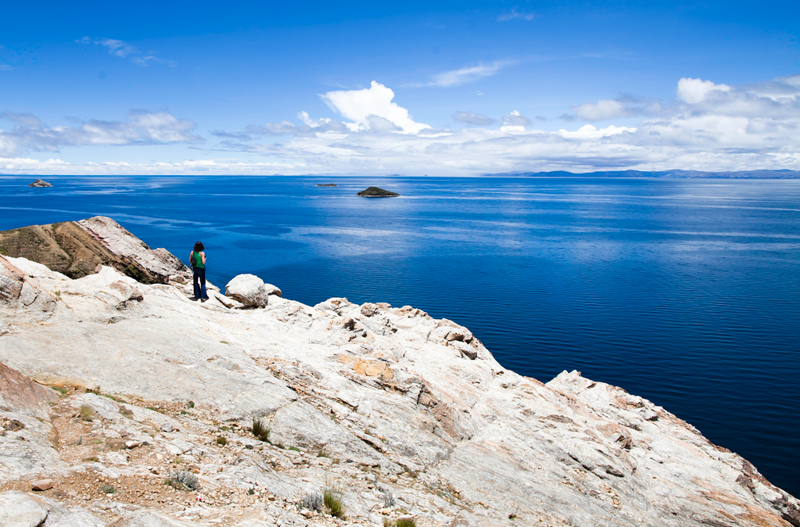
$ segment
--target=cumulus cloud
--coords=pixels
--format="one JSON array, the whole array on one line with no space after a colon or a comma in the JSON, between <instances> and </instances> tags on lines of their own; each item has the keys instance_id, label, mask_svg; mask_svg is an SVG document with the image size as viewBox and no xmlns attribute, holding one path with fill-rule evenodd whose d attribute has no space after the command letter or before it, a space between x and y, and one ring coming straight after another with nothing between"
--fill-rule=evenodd
<instances>
[{"instance_id":1,"label":"cumulus cloud","mask_svg":"<svg viewBox=\"0 0 800 527\"><path fill-rule=\"evenodd\" d=\"M120 40L105 38L91 38L87 36L75 41L79 43L89 45L98 45L106 48L109 54L122 58L126 58L135 63L141 66L147 66L150 64L162 64L170 66L176 66L176 62L157 57L154 52L143 53L137 48L131 44Z\"/></svg>"},{"instance_id":2,"label":"cumulus cloud","mask_svg":"<svg viewBox=\"0 0 800 527\"><path fill-rule=\"evenodd\" d=\"M600 100L596 103L587 103L572 107L571 108L579 118L589 121L596 121L630 116L629 110L623 104L616 100L603 99L605 100Z\"/></svg>"},{"instance_id":3,"label":"cumulus cloud","mask_svg":"<svg viewBox=\"0 0 800 527\"><path fill-rule=\"evenodd\" d=\"M503 124L506 126L510 126L523 127L528 126L532 123L529 119L516 110L514 110L503 118Z\"/></svg>"},{"instance_id":4,"label":"cumulus cloud","mask_svg":"<svg viewBox=\"0 0 800 527\"><path fill-rule=\"evenodd\" d=\"M496 120L484 115L469 111L457 111L452 116L455 121L480 126L487 126L495 123Z\"/></svg>"},{"instance_id":5,"label":"cumulus cloud","mask_svg":"<svg viewBox=\"0 0 800 527\"><path fill-rule=\"evenodd\" d=\"M417 133L426 128L430 128L429 125L415 122L410 116L408 110L392 102L395 94L391 89L373 80L369 89L333 91L319 96L332 110L352 122L344 124L352 131L366 130L386 131L385 121L395 126L397 130L406 133Z\"/></svg>"},{"instance_id":6,"label":"cumulus cloud","mask_svg":"<svg viewBox=\"0 0 800 527\"><path fill-rule=\"evenodd\" d=\"M676 78L676 85L686 87L682 96L666 102L625 96L612 99L634 113L610 118L595 105L584 117L608 117L602 125L564 123L562 130L536 130L528 118L515 109L496 124L445 131L435 130L412 120L407 110L394 104L394 92L375 82L369 89L330 93L345 94L328 98L331 108L346 120L312 119L305 111L297 115L297 120L246 127L242 132L215 132L220 141L209 148L225 151L225 156L247 156L247 160L230 161L199 160L143 165L89 163L64 166L57 160L38 161L16 155L25 137L36 137L39 143L27 150L49 150L41 138L58 137L57 145L129 143L148 140L192 133L164 124L156 134L148 120L131 118L114 126L89 126L89 122L67 129L50 128L27 114L2 114L6 121L15 125L14 131L0 133L0 172L25 173L206 173L359 174L392 173L443 175L465 175L518 171L567 170L577 172L611 169L654 170L707 170L800 169L800 76L779 77L760 83L729 86L701 79L686 85ZM625 124L612 121L625 118Z\"/></svg>"},{"instance_id":7,"label":"cumulus cloud","mask_svg":"<svg viewBox=\"0 0 800 527\"><path fill-rule=\"evenodd\" d=\"M46 126L36 117L31 114L19 114L8 112L0 113L0 119L12 121L15 125L11 131L0 130L0 156L10 157L29 151L43 151L56 152L65 147L92 145L111 146L138 145L154 145L176 143L195 143L205 141L202 137L192 134L195 127L193 120L180 119L166 112L131 111L126 121L110 121L90 119L77 126Z\"/></svg>"},{"instance_id":8,"label":"cumulus cloud","mask_svg":"<svg viewBox=\"0 0 800 527\"><path fill-rule=\"evenodd\" d=\"M724 84L716 84L710 81L704 81L700 79L686 78L681 78L678 83L677 90L678 97L683 101L690 104L696 104L702 102L711 94L715 92L729 92L732 88Z\"/></svg>"}]
</instances>

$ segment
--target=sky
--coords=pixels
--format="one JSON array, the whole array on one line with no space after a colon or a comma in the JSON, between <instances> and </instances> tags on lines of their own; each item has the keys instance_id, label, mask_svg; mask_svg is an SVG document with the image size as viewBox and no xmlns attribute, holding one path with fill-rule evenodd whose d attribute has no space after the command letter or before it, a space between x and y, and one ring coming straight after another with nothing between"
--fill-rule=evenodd
<instances>
[{"instance_id":1,"label":"sky","mask_svg":"<svg viewBox=\"0 0 800 527\"><path fill-rule=\"evenodd\" d=\"M410 0L395 5L387 2L46 2L6 2L0 21L0 174L287 174L462 176L509 172L625 170L706 170L800 169L800 1L633 2L629 1L421 2Z\"/></svg>"}]
</instances>

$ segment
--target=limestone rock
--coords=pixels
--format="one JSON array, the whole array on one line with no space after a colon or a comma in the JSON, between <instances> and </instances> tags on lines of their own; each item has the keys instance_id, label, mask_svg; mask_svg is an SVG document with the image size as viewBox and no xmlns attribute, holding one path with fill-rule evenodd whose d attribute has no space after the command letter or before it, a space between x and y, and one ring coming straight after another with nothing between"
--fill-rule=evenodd
<instances>
[{"instance_id":1,"label":"limestone rock","mask_svg":"<svg viewBox=\"0 0 800 527\"><path fill-rule=\"evenodd\" d=\"M51 422L46 414L49 397L27 396L24 379L21 399L0 401L0 480L22 485L45 476L53 478L56 493L65 473L89 479L95 490L104 478L115 486L150 481L143 498L154 509L114 510L126 525L234 524L239 516L242 525L332 524L315 513L297 514L301 500L330 481L346 489L349 522L371 526L407 513L424 527L514 525L634 526L659 525L682 527L702 525L775 526L800 523L800 502L772 484L743 458L708 441L699 431L660 406L620 389L566 371L546 384L505 369L467 328L407 306L396 308L384 303L357 305L336 297L311 307L275 296L264 309L233 310L218 302L192 303L180 284L141 284L110 267L75 280L22 259L8 259L0 274L7 300L0 301L0 320L14 320L0 337L0 361L38 381L96 388L132 402L122 403L94 393L71 393L57 401ZM190 497L162 484L178 465L202 480L196 507ZM25 282L34 290L59 293L58 308L48 312L19 302ZM25 502L33 523L56 513L48 501ZM117 507L96 492L72 498L96 507ZM271 428L267 442L257 439L250 429L255 416ZM138 289L145 300L118 310L130 287ZM52 441L55 426L69 428L56 447L69 450L62 460ZM89 423L76 417L81 406L89 406L97 417ZM117 499L140 495L121 490Z\"/></svg>"},{"instance_id":2,"label":"limestone rock","mask_svg":"<svg viewBox=\"0 0 800 527\"><path fill-rule=\"evenodd\" d=\"M253 308L266 307L268 304L268 293L264 283L259 277L251 274L241 274L233 278L226 286L225 291L225 295L239 302L246 308Z\"/></svg>"},{"instance_id":3,"label":"limestone rock","mask_svg":"<svg viewBox=\"0 0 800 527\"><path fill-rule=\"evenodd\" d=\"M106 522L82 508L68 508L53 500L40 496L36 496L16 491L8 491L0 494L0 524L4 527L106 527Z\"/></svg>"},{"instance_id":4,"label":"limestone rock","mask_svg":"<svg viewBox=\"0 0 800 527\"><path fill-rule=\"evenodd\" d=\"M164 514L149 510L140 510L135 512L128 514L113 524L114 527L191 527L198 524L193 522L191 524L179 521Z\"/></svg>"}]
</instances>

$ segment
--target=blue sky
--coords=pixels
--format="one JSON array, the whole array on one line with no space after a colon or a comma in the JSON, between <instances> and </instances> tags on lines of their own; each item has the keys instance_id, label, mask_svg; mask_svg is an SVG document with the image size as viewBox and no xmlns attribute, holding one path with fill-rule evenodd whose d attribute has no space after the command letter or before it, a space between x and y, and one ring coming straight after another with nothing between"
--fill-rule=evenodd
<instances>
[{"instance_id":1,"label":"blue sky","mask_svg":"<svg viewBox=\"0 0 800 527\"><path fill-rule=\"evenodd\" d=\"M722 170L800 168L800 5L796 2L488 2L346 3L238 3L139 2L126 5L91 2L4 5L0 31L0 173L39 174L141 173L470 175L521 170L691 169Z\"/></svg>"}]
</instances>

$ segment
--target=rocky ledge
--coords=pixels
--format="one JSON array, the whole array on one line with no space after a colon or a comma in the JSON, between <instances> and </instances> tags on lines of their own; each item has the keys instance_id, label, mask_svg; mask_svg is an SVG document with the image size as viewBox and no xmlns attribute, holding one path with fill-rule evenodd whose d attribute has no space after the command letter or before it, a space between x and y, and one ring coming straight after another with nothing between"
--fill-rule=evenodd
<instances>
[{"instance_id":1,"label":"rocky ledge","mask_svg":"<svg viewBox=\"0 0 800 527\"><path fill-rule=\"evenodd\" d=\"M261 309L230 309L220 294L203 304L190 301L185 283L144 284L109 266L76 280L24 258L0 257L0 363L0 525L39 526L212 526L274 527L281 526L390 525L405 519L420 527L519 526L800 526L799 501L767 481L743 458L706 440L699 431L662 408L621 389L567 371L545 384L503 368L467 328L408 306L397 308L384 303L358 305L336 297L312 307L272 294ZM262 283L247 277L248 288L262 292ZM346 508L339 516L332 515L337 500Z\"/></svg>"},{"instance_id":2,"label":"rocky ledge","mask_svg":"<svg viewBox=\"0 0 800 527\"><path fill-rule=\"evenodd\" d=\"M385 190L378 187L371 186L361 192L357 193L357 196L371 198L377 198L396 197L401 196L400 194Z\"/></svg>"}]
</instances>

